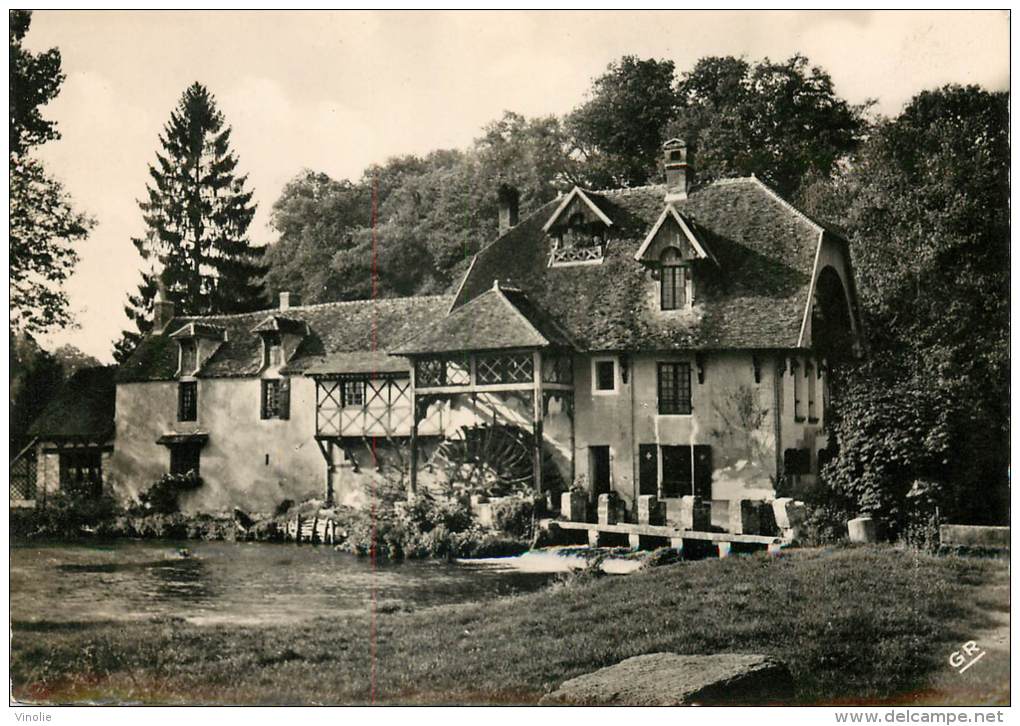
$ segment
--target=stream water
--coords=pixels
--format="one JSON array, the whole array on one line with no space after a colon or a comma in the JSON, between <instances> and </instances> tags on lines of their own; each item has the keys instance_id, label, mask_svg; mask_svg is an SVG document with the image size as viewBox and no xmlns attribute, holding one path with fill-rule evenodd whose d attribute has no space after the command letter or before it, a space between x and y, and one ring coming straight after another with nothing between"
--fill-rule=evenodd
<instances>
[{"instance_id":1,"label":"stream water","mask_svg":"<svg viewBox=\"0 0 1020 726\"><path fill-rule=\"evenodd\" d=\"M11 620L59 622L144 619L165 616L179 617L198 624L287 624L321 617L368 611L373 599L380 609L414 608L486 599L539 589L550 581L552 574L522 571L498 560L475 564L428 561L377 562L321 547L263 543L119 541L105 544L11 543ZM192 557L180 558L176 548L187 547Z\"/></svg>"}]
</instances>

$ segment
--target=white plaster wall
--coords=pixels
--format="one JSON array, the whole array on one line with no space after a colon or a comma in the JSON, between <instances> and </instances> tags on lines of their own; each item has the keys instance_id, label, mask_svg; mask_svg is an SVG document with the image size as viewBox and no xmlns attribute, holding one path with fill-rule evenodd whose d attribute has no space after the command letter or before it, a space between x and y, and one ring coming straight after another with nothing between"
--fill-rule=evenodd
<instances>
[{"instance_id":1,"label":"white plaster wall","mask_svg":"<svg viewBox=\"0 0 1020 726\"><path fill-rule=\"evenodd\" d=\"M678 445L711 444L713 470L712 499L760 499L774 496L773 482L776 472L775 444L774 365L772 358L762 356L760 382L755 383L751 352L713 353L704 355L704 383L698 383L696 359L692 353L632 354L628 383L619 380L616 394L591 395L591 357L579 356L575 368L577 399L577 423L575 460L578 474L584 474L590 485L588 446L607 445L611 448L612 487L632 509L638 481L637 453L639 444ZM657 362L687 361L692 367L692 415L659 415L657 408ZM761 415L756 427L747 428L735 408L736 396L748 395Z\"/></svg>"},{"instance_id":2,"label":"white plaster wall","mask_svg":"<svg viewBox=\"0 0 1020 726\"><path fill-rule=\"evenodd\" d=\"M210 437L201 454L200 471L205 485L180 499L184 511L225 511L235 506L254 511L270 511L283 499L301 500L324 495L326 465L315 441L315 384L311 378L292 377L290 419L260 420L260 383L258 379L198 379L198 421L177 423L177 381L121 384L117 385L115 450L111 461L109 481L111 492L122 498L134 498L169 470L169 449L155 442L163 433L205 432Z\"/></svg>"}]
</instances>

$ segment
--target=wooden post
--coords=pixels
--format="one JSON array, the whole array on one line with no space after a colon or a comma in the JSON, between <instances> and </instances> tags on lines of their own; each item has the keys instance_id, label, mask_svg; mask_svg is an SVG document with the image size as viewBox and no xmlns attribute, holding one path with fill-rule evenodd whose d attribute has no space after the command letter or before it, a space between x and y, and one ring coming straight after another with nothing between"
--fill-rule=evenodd
<instances>
[{"instance_id":1,"label":"wooden post","mask_svg":"<svg viewBox=\"0 0 1020 726\"><path fill-rule=\"evenodd\" d=\"M409 447L410 445L410 454L408 486L408 496L414 495L417 489L418 459L418 437L419 415L419 405L414 385L414 375L412 371L412 382L410 387L411 413L411 425Z\"/></svg>"},{"instance_id":2,"label":"wooden post","mask_svg":"<svg viewBox=\"0 0 1020 726\"><path fill-rule=\"evenodd\" d=\"M533 354L533 376L534 380L533 397L533 481L536 494L541 494L543 490L542 483L542 455L543 433L543 402L542 379L542 360L540 351L535 350Z\"/></svg>"},{"instance_id":3,"label":"wooden post","mask_svg":"<svg viewBox=\"0 0 1020 726\"><path fill-rule=\"evenodd\" d=\"M334 477L334 444L332 439L327 442L326 452L327 456L326 487L325 500L325 506L330 507L334 506L334 494L335 490Z\"/></svg>"}]
</instances>

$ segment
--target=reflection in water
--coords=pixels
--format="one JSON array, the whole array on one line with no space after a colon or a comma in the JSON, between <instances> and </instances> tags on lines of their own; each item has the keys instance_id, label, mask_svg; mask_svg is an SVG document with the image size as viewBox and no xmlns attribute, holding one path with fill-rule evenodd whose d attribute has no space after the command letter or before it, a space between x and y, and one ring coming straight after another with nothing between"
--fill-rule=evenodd
<instances>
[{"instance_id":1,"label":"reflection in water","mask_svg":"<svg viewBox=\"0 0 1020 726\"><path fill-rule=\"evenodd\" d=\"M427 606L484 599L537 589L549 581L551 575L520 572L496 565L458 565L436 562L373 563L331 549L255 543L188 543L193 558L180 559L173 543L122 542L104 546L26 543L11 544L11 618L24 621L61 621L179 617L198 623L288 623L318 617L365 611L373 597L388 611L416 609Z\"/></svg>"}]
</instances>

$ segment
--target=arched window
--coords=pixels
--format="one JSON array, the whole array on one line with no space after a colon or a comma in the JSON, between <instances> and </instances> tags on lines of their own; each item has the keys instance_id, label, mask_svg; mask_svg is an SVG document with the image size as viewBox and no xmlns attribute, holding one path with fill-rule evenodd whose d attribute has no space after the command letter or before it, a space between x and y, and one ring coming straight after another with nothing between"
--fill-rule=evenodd
<instances>
[{"instance_id":1,"label":"arched window","mask_svg":"<svg viewBox=\"0 0 1020 726\"><path fill-rule=\"evenodd\" d=\"M680 251L673 247L669 247L663 251L660 257L660 302L662 310L675 310L687 307L689 303L689 268L684 264Z\"/></svg>"}]
</instances>

